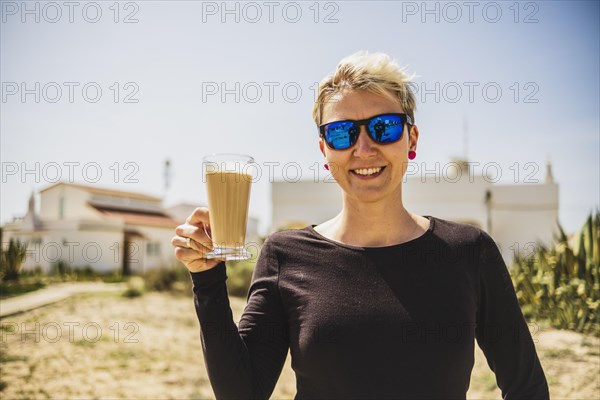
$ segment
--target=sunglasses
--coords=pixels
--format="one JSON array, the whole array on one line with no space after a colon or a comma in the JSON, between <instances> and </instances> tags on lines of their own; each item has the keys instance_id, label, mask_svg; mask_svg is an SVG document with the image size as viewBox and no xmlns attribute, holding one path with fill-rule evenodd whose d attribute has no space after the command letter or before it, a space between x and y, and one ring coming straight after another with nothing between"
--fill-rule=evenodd
<instances>
[{"instance_id":1,"label":"sunglasses","mask_svg":"<svg viewBox=\"0 0 600 400\"><path fill-rule=\"evenodd\" d=\"M365 125L369 135L377 144L388 144L396 142L401 139L403 131L404 124L412 125L413 122L410 116L400 113L390 113L377 115L363 120L347 120L337 121L321 125L319 128L321 137L323 137L329 148L336 150L344 150L350 148L357 142L360 130L360 126Z\"/></svg>"}]
</instances>

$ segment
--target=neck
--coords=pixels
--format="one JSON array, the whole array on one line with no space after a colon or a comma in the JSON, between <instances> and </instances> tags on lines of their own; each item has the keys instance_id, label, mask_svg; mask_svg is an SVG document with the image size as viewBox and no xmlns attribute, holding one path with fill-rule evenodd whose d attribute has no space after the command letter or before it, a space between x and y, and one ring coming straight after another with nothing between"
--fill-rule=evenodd
<instances>
[{"instance_id":1,"label":"neck","mask_svg":"<svg viewBox=\"0 0 600 400\"><path fill-rule=\"evenodd\" d=\"M325 236L342 243L364 247L382 247L402 243L420 235L420 227L416 217L405 209L400 195L395 199L385 201L369 203L359 202L344 195L342 211L334 218L319 226L317 230Z\"/></svg>"}]
</instances>

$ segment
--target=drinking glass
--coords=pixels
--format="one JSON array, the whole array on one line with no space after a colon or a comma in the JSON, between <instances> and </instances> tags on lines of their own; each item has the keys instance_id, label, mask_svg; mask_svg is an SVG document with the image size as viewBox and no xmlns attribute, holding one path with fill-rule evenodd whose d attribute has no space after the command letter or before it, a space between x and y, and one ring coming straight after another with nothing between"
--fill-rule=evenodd
<instances>
[{"instance_id":1,"label":"drinking glass","mask_svg":"<svg viewBox=\"0 0 600 400\"><path fill-rule=\"evenodd\" d=\"M252 178L252 165L254 161L252 157L240 154L214 154L203 157L203 175L207 190L210 224L210 238L213 245L213 250L205 255L207 259L218 258L228 260L242 260L250 258L251 254L244 248L248 216L249 203Z\"/></svg>"}]
</instances>

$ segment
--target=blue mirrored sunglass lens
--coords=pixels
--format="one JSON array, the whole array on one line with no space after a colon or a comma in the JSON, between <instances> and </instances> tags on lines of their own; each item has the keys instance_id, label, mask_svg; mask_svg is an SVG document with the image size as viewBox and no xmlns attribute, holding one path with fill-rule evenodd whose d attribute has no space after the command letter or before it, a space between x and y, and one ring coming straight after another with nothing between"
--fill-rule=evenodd
<instances>
[{"instance_id":1,"label":"blue mirrored sunglass lens","mask_svg":"<svg viewBox=\"0 0 600 400\"><path fill-rule=\"evenodd\" d=\"M391 115L383 116L375 118L369 122L369 131L372 137L379 143L389 143L397 141L400 139L403 131L403 122L401 116Z\"/></svg>"},{"instance_id":2,"label":"blue mirrored sunglass lens","mask_svg":"<svg viewBox=\"0 0 600 400\"><path fill-rule=\"evenodd\" d=\"M353 123L341 121L342 122L331 123L326 127L325 136L326 141L335 149L346 149L352 145L352 131Z\"/></svg>"}]
</instances>

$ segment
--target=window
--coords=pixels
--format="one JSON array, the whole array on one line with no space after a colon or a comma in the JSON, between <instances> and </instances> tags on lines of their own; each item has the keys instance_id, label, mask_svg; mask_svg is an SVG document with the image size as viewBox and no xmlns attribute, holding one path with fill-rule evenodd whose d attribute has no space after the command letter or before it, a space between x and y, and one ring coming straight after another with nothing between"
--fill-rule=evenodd
<instances>
[{"instance_id":1,"label":"window","mask_svg":"<svg viewBox=\"0 0 600 400\"><path fill-rule=\"evenodd\" d=\"M62 219L64 218L64 200L65 200L63 196L61 196L59 200L59 218Z\"/></svg>"},{"instance_id":2,"label":"window","mask_svg":"<svg viewBox=\"0 0 600 400\"><path fill-rule=\"evenodd\" d=\"M146 252L148 256L159 256L160 254L160 242L148 242L146 246Z\"/></svg>"}]
</instances>

